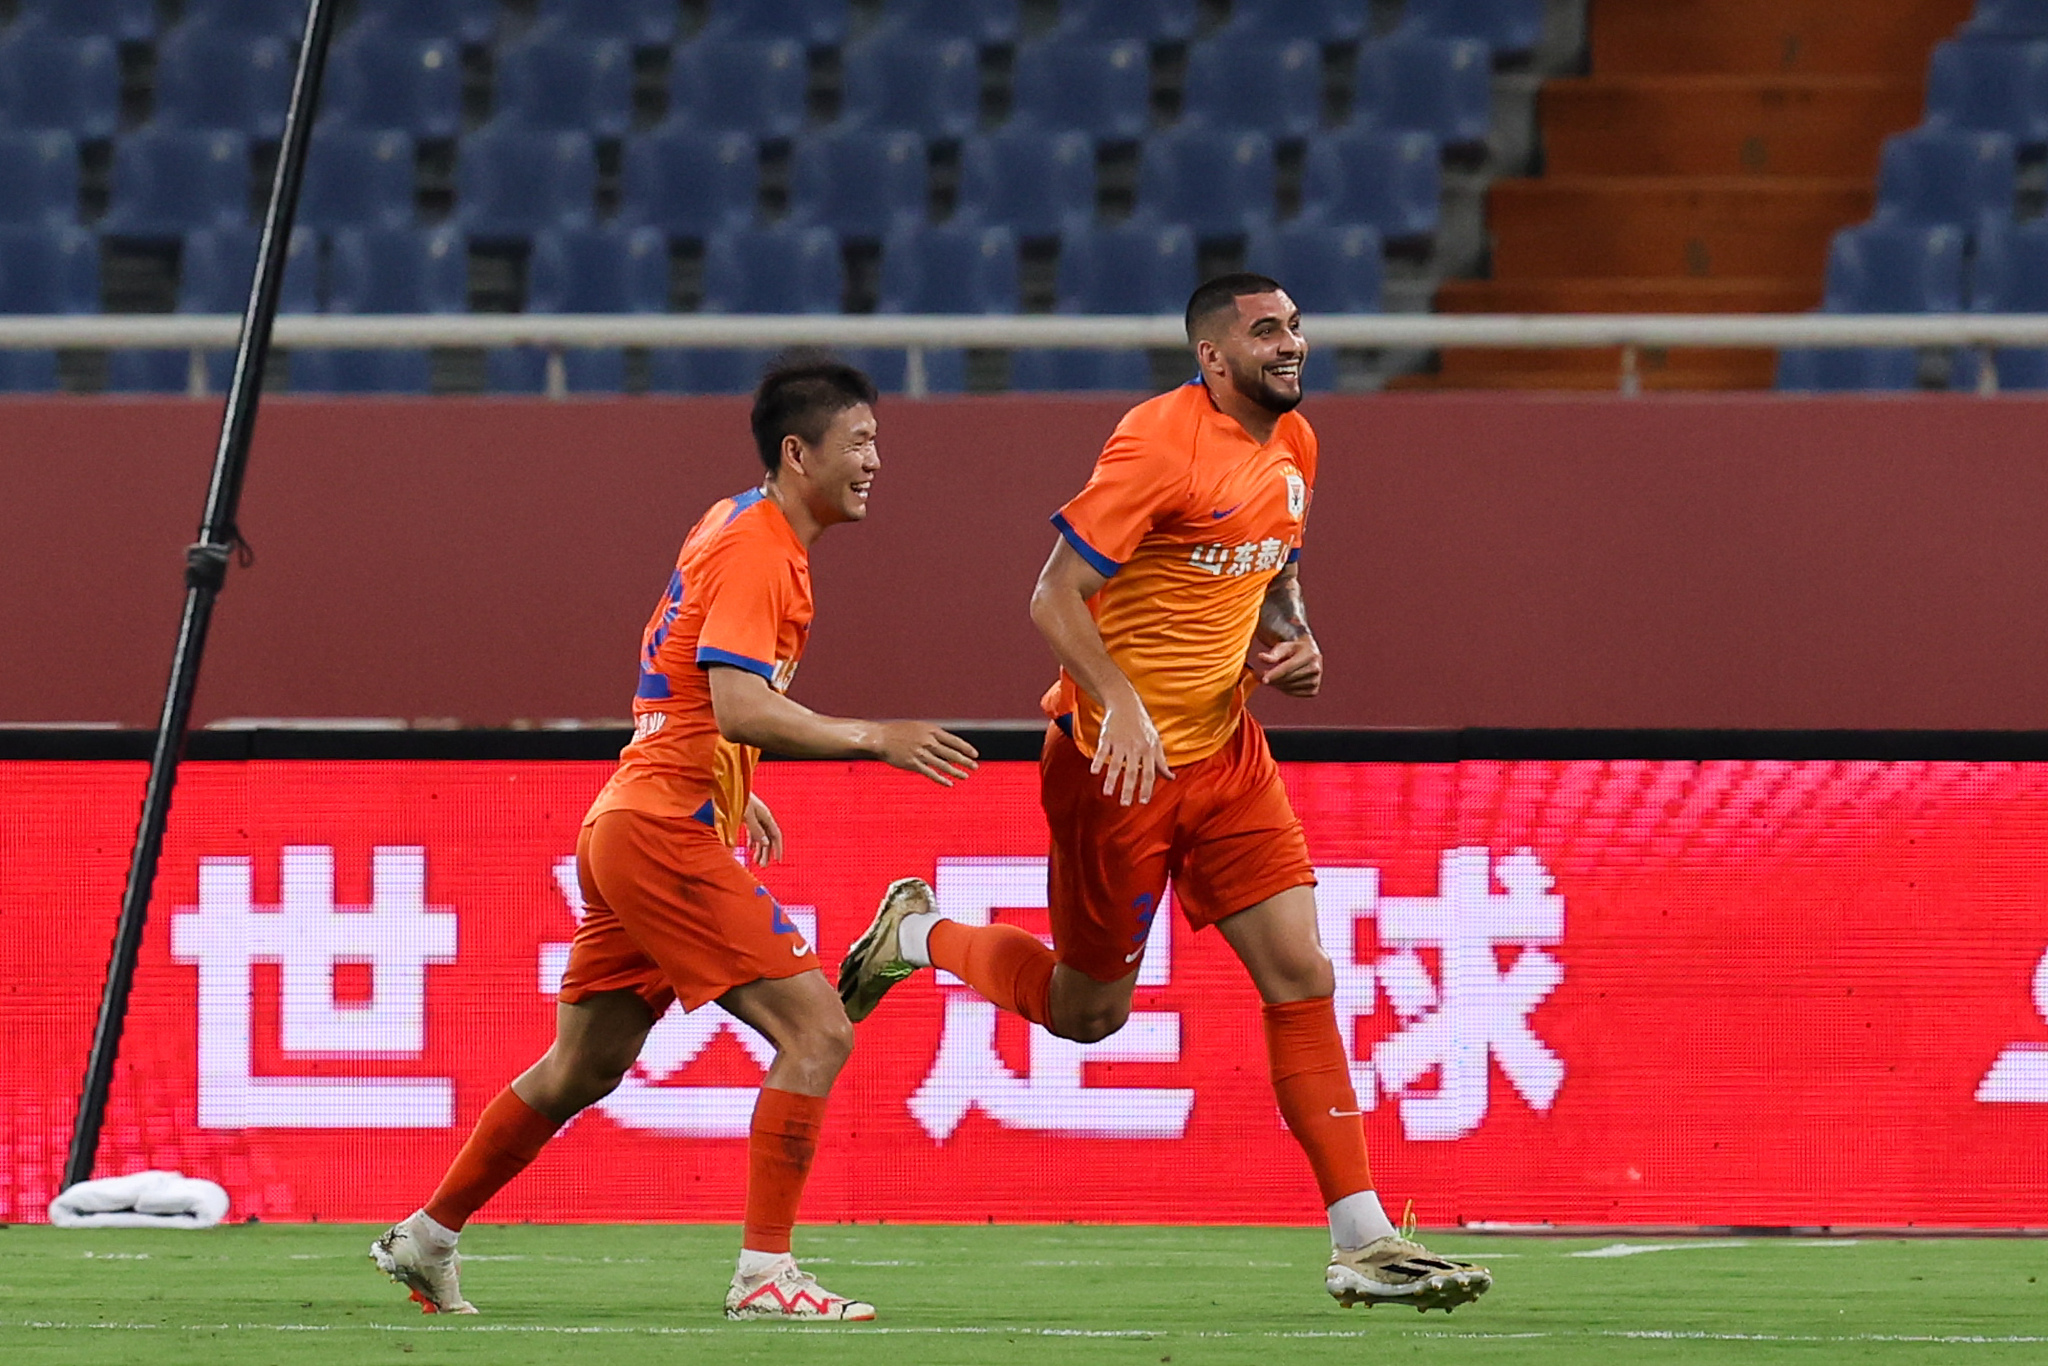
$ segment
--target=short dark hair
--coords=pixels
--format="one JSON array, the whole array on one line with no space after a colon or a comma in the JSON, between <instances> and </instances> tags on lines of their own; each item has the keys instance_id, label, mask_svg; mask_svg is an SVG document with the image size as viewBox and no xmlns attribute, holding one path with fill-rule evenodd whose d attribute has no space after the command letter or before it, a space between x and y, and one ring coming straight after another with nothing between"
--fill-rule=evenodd
<instances>
[{"instance_id":1,"label":"short dark hair","mask_svg":"<svg viewBox=\"0 0 2048 1366\"><path fill-rule=\"evenodd\" d=\"M861 404L875 404L879 393L866 373L824 351L810 349L785 352L770 362L756 391L751 416L751 428L759 455L770 475L780 470L784 439L793 434L811 446L821 441L830 423L840 412Z\"/></svg>"},{"instance_id":2,"label":"short dark hair","mask_svg":"<svg viewBox=\"0 0 2048 1366\"><path fill-rule=\"evenodd\" d=\"M1188 303L1185 316L1186 336L1191 345L1196 339L1203 323L1215 314L1233 306L1236 299L1243 296L1281 291L1284 287L1277 281L1264 275L1248 272L1235 272L1210 279L1195 290Z\"/></svg>"}]
</instances>

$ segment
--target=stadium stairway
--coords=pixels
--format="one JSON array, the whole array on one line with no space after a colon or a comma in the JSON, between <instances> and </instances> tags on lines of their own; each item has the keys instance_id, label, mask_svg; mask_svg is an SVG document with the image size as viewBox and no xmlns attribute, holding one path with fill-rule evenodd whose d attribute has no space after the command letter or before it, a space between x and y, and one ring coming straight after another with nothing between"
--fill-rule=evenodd
<instances>
[{"instance_id":1,"label":"stadium stairway","mask_svg":"<svg viewBox=\"0 0 2048 1366\"><path fill-rule=\"evenodd\" d=\"M1491 278L1445 282L1436 296L1440 312L1794 312L1819 304L1829 243L1835 231L1870 214L1882 139L1918 121L1930 50L1969 16L1970 0L1594 0L1589 15L1591 75L1546 82L1539 98L1544 174L1496 182L1490 189ZM1614 352L1536 352L1471 348L1445 350L1438 374L1407 377L1402 387L1612 388L1621 362ZM1645 387L1684 389L1770 388L1774 375L1771 351L1646 351L1639 372Z\"/></svg>"}]
</instances>

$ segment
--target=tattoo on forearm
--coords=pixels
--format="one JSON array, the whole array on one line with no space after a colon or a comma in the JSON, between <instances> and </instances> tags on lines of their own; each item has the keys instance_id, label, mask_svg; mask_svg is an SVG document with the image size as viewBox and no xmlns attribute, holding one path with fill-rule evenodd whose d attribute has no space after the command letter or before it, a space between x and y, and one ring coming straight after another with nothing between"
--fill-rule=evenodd
<instances>
[{"instance_id":1,"label":"tattoo on forearm","mask_svg":"<svg viewBox=\"0 0 2048 1366\"><path fill-rule=\"evenodd\" d=\"M1263 600L1260 617L1260 634L1268 642L1277 643L1301 639L1310 633L1298 580L1290 576L1274 581Z\"/></svg>"}]
</instances>

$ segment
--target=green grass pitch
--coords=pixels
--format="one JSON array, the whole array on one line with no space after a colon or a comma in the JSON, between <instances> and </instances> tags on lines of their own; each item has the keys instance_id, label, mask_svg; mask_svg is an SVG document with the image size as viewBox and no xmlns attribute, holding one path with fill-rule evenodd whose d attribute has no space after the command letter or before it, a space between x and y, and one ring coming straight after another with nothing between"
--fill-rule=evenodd
<instances>
[{"instance_id":1,"label":"green grass pitch","mask_svg":"<svg viewBox=\"0 0 2048 1366\"><path fill-rule=\"evenodd\" d=\"M799 1252L831 1288L875 1300L881 1315L873 1325L791 1327L725 1323L719 1310L737 1234L730 1228L691 1226L475 1226L465 1239L465 1291L484 1311L478 1318L425 1318L367 1262L370 1226L230 1226L207 1232L71 1232L24 1226L0 1229L0 1359L15 1366L55 1363L544 1362L889 1363L1199 1363L2048 1362L2048 1241L1471 1237L1450 1231L1427 1236L1433 1247L1488 1260L1497 1278L1492 1294L1450 1316L1393 1308L1341 1310L1321 1292L1318 1231L1264 1228L831 1226L799 1230Z\"/></svg>"}]
</instances>

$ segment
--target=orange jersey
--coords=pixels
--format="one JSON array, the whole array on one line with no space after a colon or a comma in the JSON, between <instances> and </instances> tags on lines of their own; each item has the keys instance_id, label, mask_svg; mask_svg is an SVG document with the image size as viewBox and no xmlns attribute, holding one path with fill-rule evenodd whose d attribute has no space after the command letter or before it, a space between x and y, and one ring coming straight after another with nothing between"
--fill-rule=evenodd
<instances>
[{"instance_id":1,"label":"orange jersey","mask_svg":"<svg viewBox=\"0 0 2048 1366\"><path fill-rule=\"evenodd\" d=\"M644 630L633 710L635 736L622 752L620 766L592 805L585 822L608 810L629 809L663 817L695 819L714 826L729 846L737 841L758 750L726 742L717 731L707 669L726 665L757 673L779 692L787 692L806 642L814 611L807 552L779 507L757 489L715 504L684 541L670 584Z\"/></svg>"},{"instance_id":2,"label":"orange jersey","mask_svg":"<svg viewBox=\"0 0 2048 1366\"><path fill-rule=\"evenodd\" d=\"M1197 380L1131 409L1107 444L1088 483L1052 520L1068 544L1108 580L1089 605L1111 657L1134 685L1159 731L1169 765L1193 762L1219 751L1233 736L1256 678L1246 666L1265 593L1282 568L1297 559L1316 471L1317 443L1310 425L1297 412L1281 416L1271 440L1261 446L1233 419L1216 409L1205 384ZM1043 703L1050 716L1072 715L1075 742L1092 757L1102 712L1064 670Z\"/></svg>"}]
</instances>

